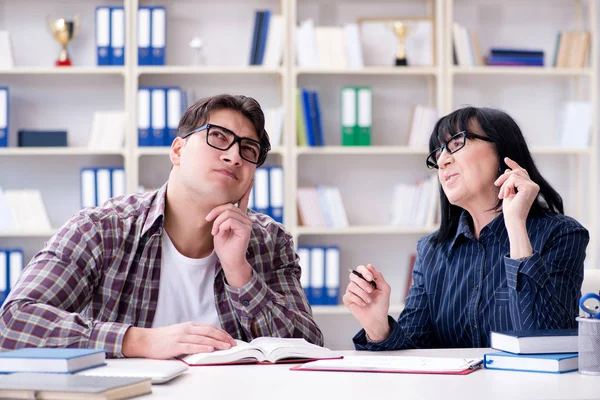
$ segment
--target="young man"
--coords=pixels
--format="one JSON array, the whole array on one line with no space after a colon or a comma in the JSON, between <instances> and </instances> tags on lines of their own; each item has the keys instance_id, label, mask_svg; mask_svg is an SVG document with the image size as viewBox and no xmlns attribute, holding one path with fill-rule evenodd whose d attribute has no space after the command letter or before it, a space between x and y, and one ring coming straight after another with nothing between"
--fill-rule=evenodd
<instances>
[{"instance_id":1,"label":"young man","mask_svg":"<svg viewBox=\"0 0 600 400\"><path fill-rule=\"evenodd\" d=\"M199 101L184 112L178 128L178 136L172 143L170 157L173 167L167 183L158 191L112 199L101 207L83 209L67 222L25 268L19 281L0 310L0 348L43 347L102 348L112 357L140 357L167 359L180 355L231 348L235 339L249 340L261 336L294 337L322 345L323 339L299 282L300 270L291 237L282 226L266 216L247 209L254 172L263 163L270 148L262 110L254 99L243 96L220 95Z\"/></svg>"}]
</instances>

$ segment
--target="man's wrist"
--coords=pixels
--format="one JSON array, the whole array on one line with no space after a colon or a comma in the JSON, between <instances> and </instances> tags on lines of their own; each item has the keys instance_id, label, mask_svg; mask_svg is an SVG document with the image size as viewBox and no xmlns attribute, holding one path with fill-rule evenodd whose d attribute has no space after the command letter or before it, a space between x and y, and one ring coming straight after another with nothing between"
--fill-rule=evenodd
<instances>
[{"instance_id":1,"label":"man's wrist","mask_svg":"<svg viewBox=\"0 0 600 400\"><path fill-rule=\"evenodd\" d=\"M123 339L122 352L125 357L145 357L145 353L147 337L147 329L134 327L130 327L126 332Z\"/></svg>"},{"instance_id":2,"label":"man's wrist","mask_svg":"<svg viewBox=\"0 0 600 400\"><path fill-rule=\"evenodd\" d=\"M368 329L365 328L365 332L367 339L367 341L372 342L380 342L388 338L391 332L391 329L386 315L386 319L380 323L377 324L377 326L371 327Z\"/></svg>"},{"instance_id":3,"label":"man's wrist","mask_svg":"<svg viewBox=\"0 0 600 400\"><path fill-rule=\"evenodd\" d=\"M240 288L246 285L252 278L253 274L251 265L246 261L242 262L244 263L239 264L238 263L239 267L233 266L233 267L222 264L221 265L225 274L226 280L228 285L236 288Z\"/></svg>"}]
</instances>

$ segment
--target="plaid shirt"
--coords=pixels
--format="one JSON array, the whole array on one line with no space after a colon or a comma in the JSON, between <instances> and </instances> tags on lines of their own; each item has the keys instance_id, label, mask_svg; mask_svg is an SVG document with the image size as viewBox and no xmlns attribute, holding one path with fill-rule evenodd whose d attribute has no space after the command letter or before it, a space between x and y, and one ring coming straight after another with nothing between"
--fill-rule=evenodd
<instances>
[{"instance_id":1,"label":"plaid shirt","mask_svg":"<svg viewBox=\"0 0 600 400\"><path fill-rule=\"evenodd\" d=\"M112 199L103 206L82 210L69 220L24 269L19 281L0 310L0 348L45 347L94 348L105 349L110 357L122 357L122 343L126 330L131 326L151 328L158 300L161 259L161 236L163 231L166 184L158 191ZM291 237L282 227L267 216L249 211L253 226L246 257L253 268L253 277L243 288L227 286L219 261L216 266L215 299L222 327L235 338L247 341L263 336L304 338L310 342L323 345L323 336L312 316L311 310L299 281L301 271Z\"/></svg>"}]
</instances>

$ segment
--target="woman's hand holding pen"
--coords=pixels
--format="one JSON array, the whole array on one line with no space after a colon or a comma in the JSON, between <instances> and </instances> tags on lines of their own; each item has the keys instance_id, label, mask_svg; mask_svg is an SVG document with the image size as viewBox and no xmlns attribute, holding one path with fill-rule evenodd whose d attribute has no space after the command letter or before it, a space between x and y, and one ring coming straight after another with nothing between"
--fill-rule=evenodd
<instances>
[{"instance_id":1,"label":"woman's hand holding pen","mask_svg":"<svg viewBox=\"0 0 600 400\"><path fill-rule=\"evenodd\" d=\"M360 265L355 269L362 277L355 273L350 273L350 282L343 297L344 303L365 330L370 341L379 341L383 340L389 336L390 327L388 321L389 302L391 289L381 273L370 264L366 266Z\"/></svg>"}]
</instances>

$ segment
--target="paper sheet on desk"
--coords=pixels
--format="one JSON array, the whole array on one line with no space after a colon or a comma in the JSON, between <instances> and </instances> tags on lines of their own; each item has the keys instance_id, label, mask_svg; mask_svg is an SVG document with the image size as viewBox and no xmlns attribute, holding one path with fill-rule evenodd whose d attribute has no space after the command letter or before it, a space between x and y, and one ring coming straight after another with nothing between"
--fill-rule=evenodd
<instances>
[{"instance_id":1,"label":"paper sheet on desk","mask_svg":"<svg viewBox=\"0 0 600 400\"><path fill-rule=\"evenodd\" d=\"M446 374L466 374L478 369L482 364L483 358L452 358L430 357L400 356L347 356L342 359L328 360L320 360L293 367L293 370L343 371L352 372L380 372L403 373Z\"/></svg>"}]
</instances>

